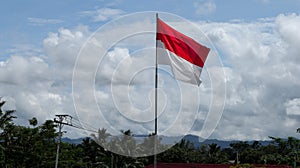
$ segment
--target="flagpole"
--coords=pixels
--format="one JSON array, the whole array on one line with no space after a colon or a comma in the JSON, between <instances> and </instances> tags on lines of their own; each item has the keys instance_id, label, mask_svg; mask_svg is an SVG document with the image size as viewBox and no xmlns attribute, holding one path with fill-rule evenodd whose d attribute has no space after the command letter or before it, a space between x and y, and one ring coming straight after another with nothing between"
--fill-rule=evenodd
<instances>
[{"instance_id":1,"label":"flagpole","mask_svg":"<svg viewBox=\"0 0 300 168\"><path fill-rule=\"evenodd\" d=\"M158 80L158 68L157 53L157 47L156 49L156 61L155 66L156 64L155 69L155 135L157 135L157 96ZM158 13L156 13L156 23L158 19ZM156 33L157 31L157 24L156 26ZM157 46L157 39L156 41L156 48Z\"/></svg>"},{"instance_id":2,"label":"flagpole","mask_svg":"<svg viewBox=\"0 0 300 168\"><path fill-rule=\"evenodd\" d=\"M156 142L157 134L157 97L158 81L158 69L157 52L157 38L156 40L156 54L155 71L155 121L154 125L155 124L154 141L154 168L158 167L157 166L157 146ZM156 13L156 37L157 35L157 31L158 27L157 23L158 19L158 13Z\"/></svg>"}]
</instances>

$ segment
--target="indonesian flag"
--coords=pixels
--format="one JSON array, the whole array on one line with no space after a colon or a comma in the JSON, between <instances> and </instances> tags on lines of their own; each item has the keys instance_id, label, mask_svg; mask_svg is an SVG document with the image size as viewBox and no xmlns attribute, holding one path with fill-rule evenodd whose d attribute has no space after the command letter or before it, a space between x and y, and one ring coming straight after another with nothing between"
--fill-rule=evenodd
<instances>
[{"instance_id":1,"label":"indonesian flag","mask_svg":"<svg viewBox=\"0 0 300 168\"><path fill-rule=\"evenodd\" d=\"M175 78L182 81L197 85L199 86L201 82L200 77L201 72L210 49L200 44L191 38L179 32L168 25L158 18L157 19L157 32L156 36L157 44L156 51L157 49L157 63L160 64L171 65L172 72Z\"/></svg>"}]
</instances>

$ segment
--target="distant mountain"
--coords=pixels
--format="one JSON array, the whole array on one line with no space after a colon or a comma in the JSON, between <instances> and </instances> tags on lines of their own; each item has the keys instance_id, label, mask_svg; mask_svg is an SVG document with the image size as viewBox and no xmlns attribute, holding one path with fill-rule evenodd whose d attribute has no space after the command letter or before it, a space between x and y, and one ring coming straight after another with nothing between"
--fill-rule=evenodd
<instances>
[{"instance_id":1,"label":"distant mountain","mask_svg":"<svg viewBox=\"0 0 300 168\"><path fill-rule=\"evenodd\" d=\"M81 144L83 139L85 138L83 138L71 139L67 137L63 137L65 138L62 138L62 142L68 143L71 144Z\"/></svg>"},{"instance_id":2,"label":"distant mountain","mask_svg":"<svg viewBox=\"0 0 300 168\"><path fill-rule=\"evenodd\" d=\"M195 147L198 147L202 145L208 145L213 143L218 145L219 146L224 149L225 148L229 148L230 146L230 144L235 143L242 142L238 140L232 140L228 141L224 140L210 139L208 139L204 140L197 136L193 135L186 135L183 139L187 140L193 143ZM265 141L259 140L261 141L257 141L263 146L266 146L270 144L271 143L271 139L270 141ZM252 140L251 141L247 141L248 144L251 144L256 141Z\"/></svg>"},{"instance_id":3,"label":"distant mountain","mask_svg":"<svg viewBox=\"0 0 300 168\"><path fill-rule=\"evenodd\" d=\"M221 147L222 149L227 148L229 148L231 143L235 143L240 142L242 141L235 140L227 141L223 140L211 139L207 139L205 140L197 136L189 134L183 137L162 136L159 137L162 138L162 143L165 144L174 144L182 139L192 142L196 148L201 146L204 145L208 145L214 143ZM81 144L84 138L70 139L72 138L65 137L63 139L62 137L62 142L64 142L72 144ZM261 145L266 146L270 144L272 142L270 141L258 141ZM146 138L144 137L135 137L135 138L139 144L143 142L143 138ZM252 144L254 141L253 139L252 141L248 141L247 140L248 144Z\"/></svg>"}]
</instances>

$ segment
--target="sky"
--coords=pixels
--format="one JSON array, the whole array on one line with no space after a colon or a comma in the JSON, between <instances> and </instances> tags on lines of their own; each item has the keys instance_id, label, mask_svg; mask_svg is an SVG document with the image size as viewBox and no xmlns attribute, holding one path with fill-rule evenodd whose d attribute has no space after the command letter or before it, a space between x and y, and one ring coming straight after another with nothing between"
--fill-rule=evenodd
<instances>
[{"instance_id":1,"label":"sky","mask_svg":"<svg viewBox=\"0 0 300 168\"><path fill-rule=\"evenodd\" d=\"M164 135L171 136L186 134L193 134L205 138L228 140L266 140L269 136L284 137L293 136L299 138L296 130L300 125L300 60L299 56L300 32L300 0L283 1L275 0L251 0L247 1L233 0L198 0L182 1L166 0L162 1L120 0L111 1L101 0L80 1L82 0L46 1L30 0L24 1L4 0L0 7L0 95L6 102L5 109L16 109L17 124L28 125L28 118L37 117L40 124L47 119L53 119L56 114L68 114L81 121L85 129L107 128L110 133L117 133L121 130L131 129L135 134L148 134L153 132L155 43L155 13L174 28L212 49L201 75L202 84L198 87L175 80L167 66L159 66L158 113L158 132ZM82 137L92 133L65 126L67 137Z\"/></svg>"}]
</instances>

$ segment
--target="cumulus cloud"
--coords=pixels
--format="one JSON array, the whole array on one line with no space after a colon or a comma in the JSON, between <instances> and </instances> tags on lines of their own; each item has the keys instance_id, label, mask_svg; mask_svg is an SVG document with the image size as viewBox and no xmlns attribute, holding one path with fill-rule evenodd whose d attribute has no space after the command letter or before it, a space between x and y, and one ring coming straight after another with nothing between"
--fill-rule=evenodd
<instances>
[{"instance_id":1,"label":"cumulus cloud","mask_svg":"<svg viewBox=\"0 0 300 168\"><path fill-rule=\"evenodd\" d=\"M34 116L41 120L45 120L51 116L52 112L57 111L62 107L58 105L63 102L60 97L60 93L56 93L54 90L50 90L52 81L51 79L52 75L51 71L48 65L42 58L33 56L29 57L13 56L4 62L1 62L0 66L1 82L1 92L6 100L12 102L11 106L10 104L11 109L15 109L18 111L16 114L20 120L21 124L25 120L29 119Z\"/></svg>"},{"instance_id":2,"label":"cumulus cloud","mask_svg":"<svg viewBox=\"0 0 300 168\"><path fill-rule=\"evenodd\" d=\"M20 119L27 120L36 115L40 120L52 118L59 113L67 113L91 125L95 128L102 127L108 128L109 132L117 133L121 129L130 129L139 134L146 134L153 131L153 115L154 85L154 59L155 52L153 39L154 23L146 19L139 22L127 22L132 24L117 25L115 28L107 27L90 38L91 33L85 25L73 29L61 28L56 32L50 33L44 41L44 54L38 53L22 55L22 52L12 55L5 60L0 62L0 90L6 100L11 102L9 106L18 109L17 113ZM300 16L296 14L280 15L272 19L259 19L253 22L205 23L198 24L199 28L205 33L215 46L224 63L224 68L214 65L217 55L210 55L201 76L203 82L199 88L175 81L170 72L169 67L160 66L159 81L159 131L173 136L180 132L204 135L199 132L208 116L213 93L223 91L217 89L213 90L211 86L218 86L226 81L226 97L224 113L218 125L211 138L228 139L265 139L269 136L279 136L283 137L295 135L295 129L299 127L299 88L299 56L299 36ZM196 32L179 22L172 25L192 36ZM211 78L217 79L222 70L226 75L225 81L210 82ZM222 104L222 94L216 96L217 104ZM121 41L115 41L118 37L123 37ZM78 135L72 130L68 134ZM219 116L212 111L211 116ZM138 31L142 29L144 34ZM75 99L75 109L73 104Z\"/></svg>"},{"instance_id":3,"label":"cumulus cloud","mask_svg":"<svg viewBox=\"0 0 300 168\"><path fill-rule=\"evenodd\" d=\"M53 73L58 74L56 78L66 82L71 82L73 68L75 65L76 58L79 52L82 45L84 45L84 44L90 33L87 27L83 26L79 26L73 30L62 28L59 29L57 33L49 33L48 37L43 41L44 45L45 54L47 55L47 59L52 67L52 69Z\"/></svg>"},{"instance_id":4,"label":"cumulus cloud","mask_svg":"<svg viewBox=\"0 0 300 168\"><path fill-rule=\"evenodd\" d=\"M49 35L44 41L44 48L37 50L33 47L26 45L19 46L11 51L12 55L5 60L0 62L0 76L1 91L2 95L7 102L10 103L9 108L17 110L16 114L18 118L17 123L22 124L26 124L28 120L33 117L37 117L39 121L43 121L47 119L53 119L55 115L65 113L75 115L71 97L71 86L72 72L77 54L85 40L83 39L89 36L88 30L84 27L78 27L72 30L62 28L56 33L49 33Z\"/></svg>"},{"instance_id":5,"label":"cumulus cloud","mask_svg":"<svg viewBox=\"0 0 300 168\"><path fill-rule=\"evenodd\" d=\"M291 61L295 61L295 63L300 63L300 58L296 54L300 52L300 50L297 44L299 44L300 40L299 30L298 28L300 25L300 17L296 14L294 13L287 16L282 14L281 14L277 17L275 22L278 24L277 29L279 32L282 39L288 47L287 54L290 55L289 58Z\"/></svg>"},{"instance_id":6,"label":"cumulus cloud","mask_svg":"<svg viewBox=\"0 0 300 168\"><path fill-rule=\"evenodd\" d=\"M1 78L1 82L8 83L6 84L20 85L32 83L35 84L35 81L43 81L48 80L46 79L48 78L43 75L46 74L48 70L48 66L41 58L37 57L32 57L26 58L19 56L12 56L6 61L1 63L0 68Z\"/></svg>"},{"instance_id":7,"label":"cumulus cloud","mask_svg":"<svg viewBox=\"0 0 300 168\"><path fill-rule=\"evenodd\" d=\"M285 137L294 134L297 123L286 112L290 114L296 113L297 107L296 99L292 98L299 96L299 91L295 88L299 87L299 71L296 52L291 52L298 49L294 43L300 39L298 36L300 30L293 28L299 24L299 16L295 14L289 15L280 15L275 18L275 22L269 21L261 21L241 24L237 23L212 23L201 26L222 54L226 64L227 94L226 104L222 119L215 133L219 136L230 139L234 139L237 137L240 139L249 139L253 138L260 139L273 135Z\"/></svg>"},{"instance_id":8,"label":"cumulus cloud","mask_svg":"<svg viewBox=\"0 0 300 168\"><path fill-rule=\"evenodd\" d=\"M289 115L300 115L300 98L296 98L289 100L285 103L286 109L286 113Z\"/></svg>"}]
</instances>

